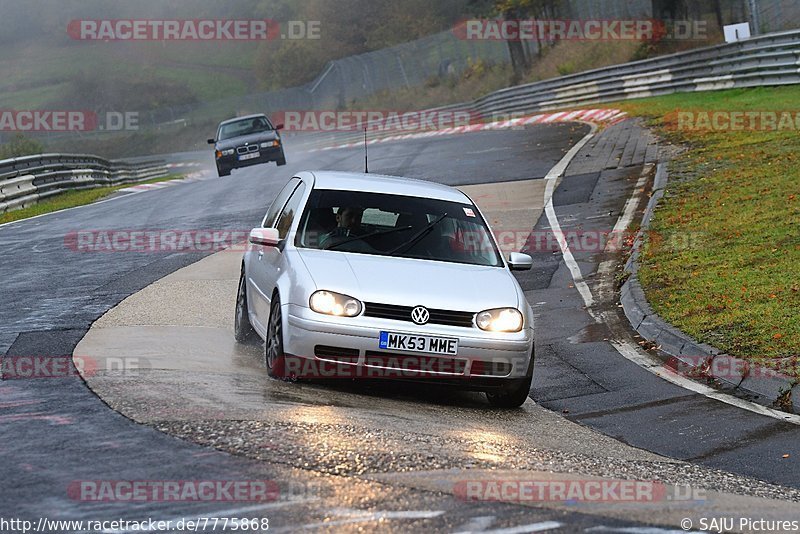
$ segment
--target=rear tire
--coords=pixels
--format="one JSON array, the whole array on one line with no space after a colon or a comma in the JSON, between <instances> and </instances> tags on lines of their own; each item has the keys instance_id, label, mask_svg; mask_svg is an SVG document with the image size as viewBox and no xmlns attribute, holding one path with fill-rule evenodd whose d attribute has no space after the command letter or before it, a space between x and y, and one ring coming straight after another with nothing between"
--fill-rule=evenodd
<instances>
[{"instance_id":1,"label":"rear tire","mask_svg":"<svg viewBox=\"0 0 800 534\"><path fill-rule=\"evenodd\" d=\"M240 276L239 287L237 294L234 327L234 336L236 341L240 343L244 343L251 340L254 336L254 330L250 322L247 297L245 273L243 268Z\"/></svg>"},{"instance_id":2,"label":"rear tire","mask_svg":"<svg viewBox=\"0 0 800 534\"><path fill-rule=\"evenodd\" d=\"M285 364L285 356L283 348L282 316L279 296L276 292L272 301L269 318L266 338L264 344L264 360L269 376L280 379L286 379Z\"/></svg>"}]
</instances>

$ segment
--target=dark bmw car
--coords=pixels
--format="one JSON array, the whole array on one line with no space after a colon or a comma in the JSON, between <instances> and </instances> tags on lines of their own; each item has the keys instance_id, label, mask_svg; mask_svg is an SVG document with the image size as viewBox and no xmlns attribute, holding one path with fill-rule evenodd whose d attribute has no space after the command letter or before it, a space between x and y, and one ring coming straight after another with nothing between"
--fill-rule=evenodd
<instances>
[{"instance_id":1,"label":"dark bmw car","mask_svg":"<svg viewBox=\"0 0 800 534\"><path fill-rule=\"evenodd\" d=\"M215 144L215 157L217 170L220 177L230 175L231 169L275 161L280 166L286 164L282 142L278 130L282 129L283 123L273 126L269 119L263 114L256 114L227 120L220 123L217 130L216 139L208 139L208 144Z\"/></svg>"}]
</instances>

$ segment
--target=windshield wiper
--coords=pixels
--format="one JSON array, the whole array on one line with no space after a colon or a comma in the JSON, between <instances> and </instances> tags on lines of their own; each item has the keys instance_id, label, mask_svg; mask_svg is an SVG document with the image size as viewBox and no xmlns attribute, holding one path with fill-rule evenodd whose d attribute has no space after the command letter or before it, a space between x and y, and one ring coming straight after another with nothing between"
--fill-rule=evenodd
<instances>
[{"instance_id":1,"label":"windshield wiper","mask_svg":"<svg viewBox=\"0 0 800 534\"><path fill-rule=\"evenodd\" d=\"M381 230L358 236L354 236L332 245L325 249L330 250L340 246L354 241L367 239L375 236L384 235L397 232L410 230L414 227L411 226L406 226L402 227L399 227L386 230Z\"/></svg>"},{"instance_id":2,"label":"windshield wiper","mask_svg":"<svg viewBox=\"0 0 800 534\"><path fill-rule=\"evenodd\" d=\"M413 236L406 242L387 252L386 255L393 255L399 252L404 252L412 247L424 237L440 222L447 217L448 213L444 213L433 221L428 224L428 225Z\"/></svg>"}]
</instances>

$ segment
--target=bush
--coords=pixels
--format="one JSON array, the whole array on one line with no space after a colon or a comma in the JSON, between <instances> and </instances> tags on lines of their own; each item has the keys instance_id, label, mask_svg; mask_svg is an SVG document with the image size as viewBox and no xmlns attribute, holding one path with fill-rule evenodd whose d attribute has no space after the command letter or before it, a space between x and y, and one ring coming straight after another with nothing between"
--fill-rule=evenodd
<instances>
[{"instance_id":1,"label":"bush","mask_svg":"<svg viewBox=\"0 0 800 534\"><path fill-rule=\"evenodd\" d=\"M44 152L44 145L40 142L34 139L27 138L23 135L18 133L13 136L10 140L0 145L0 159L5 159L29 155L36 154L40 154Z\"/></svg>"}]
</instances>

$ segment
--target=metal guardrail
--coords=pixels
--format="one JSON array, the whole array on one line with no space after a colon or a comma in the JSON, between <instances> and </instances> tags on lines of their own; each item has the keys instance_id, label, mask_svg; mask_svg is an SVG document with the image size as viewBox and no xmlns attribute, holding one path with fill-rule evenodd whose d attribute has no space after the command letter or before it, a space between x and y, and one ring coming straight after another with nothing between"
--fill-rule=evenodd
<instances>
[{"instance_id":1,"label":"metal guardrail","mask_svg":"<svg viewBox=\"0 0 800 534\"><path fill-rule=\"evenodd\" d=\"M795 30L761 36L734 43L718 45L602 69L598 69L545 81L522 85L494 92L473 102L472 107L477 113L488 114L543 111L681 92L690 92L731 88L796 84L800 83L800 31Z\"/></svg>"},{"instance_id":2,"label":"metal guardrail","mask_svg":"<svg viewBox=\"0 0 800 534\"><path fill-rule=\"evenodd\" d=\"M43 154L0 160L0 213L29 206L35 204L40 200L70 190L77 190L131 183L166 176L167 170L163 161L152 161L130 162L109 160L91 155Z\"/></svg>"},{"instance_id":3,"label":"metal guardrail","mask_svg":"<svg viewBox=\"0 0 800 534\"><path fill-rule=\"evenodd\" d=\"M476 116L488 119L500 119L504 116L591 106L596 104L682 92L691 92L735 88L800 84L800 31L794 30L763 35L734 43L717 45L580 73L517 86L493 92L472 102L439 108L453 110L469 110ZM306 136L306 140L315 146L353 142L363 137L363 132L323 132ZM404 132L392 131L388 132L370 132L370 137L383 137Z\"/></svg>"}]
</instances>

